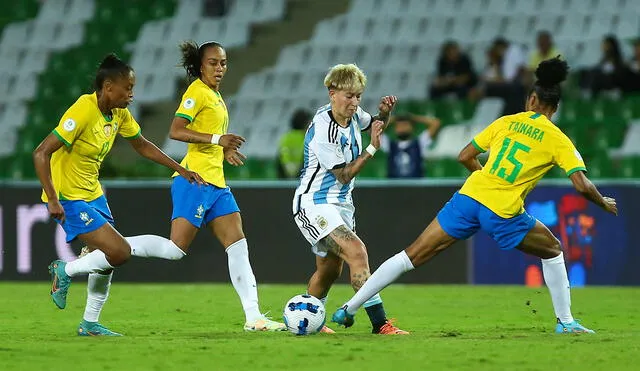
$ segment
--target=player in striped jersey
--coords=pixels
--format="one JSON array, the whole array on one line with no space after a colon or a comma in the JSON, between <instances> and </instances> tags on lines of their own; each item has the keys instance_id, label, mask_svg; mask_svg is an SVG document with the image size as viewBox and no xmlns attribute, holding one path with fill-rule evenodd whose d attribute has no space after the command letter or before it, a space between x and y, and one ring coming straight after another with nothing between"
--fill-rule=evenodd
<instances>
[{"instance_id":1,"label":"player in striped jersey","mask_svg":"<svg viewBox=\"0 0 640 371\"><path fill-rule=\"evenodd\" d=\"M331 286L340 275L345 261L349 265L352 288L357 292L370 275L366 246L355 233L354 205L351 194L356 176L380 146L380 137L387 124L389 115L397 100L395 96L381 97L378 116L373 117L358 106L367 81L364 73L354 64L344 65L340 64L333 67L325 77L324 84L328 89L330 103L317 111L305 135L304 152L304 162L299 185L295 193L293 204L294 220L316 255L316 271L311 278L308 287L308 292L325 303ZM373 334L409 334L396 327L387 319L380 296L376 295L364 304L373 326ZM362 152L361 131L371 130L371 144ZM326 325L321 332L334 333Z\"/></svg>"}]
</instances>

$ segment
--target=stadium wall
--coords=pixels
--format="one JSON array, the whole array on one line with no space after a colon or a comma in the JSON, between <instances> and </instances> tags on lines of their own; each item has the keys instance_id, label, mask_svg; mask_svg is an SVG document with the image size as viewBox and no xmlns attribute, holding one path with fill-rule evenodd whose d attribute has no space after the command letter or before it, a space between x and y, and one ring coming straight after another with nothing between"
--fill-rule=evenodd
<instances>
[{"instance_id":1,"label":"stadium wall","mask_svg":"<svg viewBox=\"0 0 640 371\"><path fill-rule=\"evenodd\" d=\"M314 271L314 256L293 221L291 208L295 182L245 182L231 185L242 212L245 231L250 247L252 265L259 282L304 283ZM66 260L72 259L82 246L74 243L69 247L64 240L64 232L49 217L45 206L40 201L40 189L37 183L0 183L0 251L0 280L45 280L49 279L46 267L50 261L59 257ZM372 267L376 267L389 257L408 245L421 231L456 189L453 185L433 187L406 186L399 189L363 182L364 186L355 191L357 232L367 245ZM171 211L170 184L166 182L125 182L104 182L106 194L119 231L126 236L145 234L169 235ZM187 257L177 262L135 258L117 271L118 281L151 282L179 281L184 282L228 282L227 257L220 245L206 229L198 234ZM404 283L468 283L469 262L466 242L460 242L423 269L403 278ZM347 282L348 275L344 273L342 282Z\"/></svg>"},{"instance_id":2,"label":"stadium wall","mask_svg":"<svg viewBox=\"0 0 640 371\"><path fill-rule=\"evenodd\" d=\"M631 236L636 222L640 220L640 189L636 181L598 182L602 193L617 198L620 212L618 217L607 214L575 193L566 180L544 182L528 196L526 207L529 212L547 225L562 242L572 285L640 285L640 252ZM314 271L314 256L292 220L291 200L295 186L294 182L258 181L232 183L232 188L242 210L245 231L250 245L252 263L259 283L304 283ZM355 192L357 231L368 247L371 265L374 269L387 258L412 242L460 185L459 181L364 181L359 181ZM72 259L82 246L75 243L70 246L65 243L63 230L48 218L46 207L39 202L40 190L37 183L0 182L0 280L48 280L46 265L55 258ZM404 283L454 283L543 285L539 261L516 251L501 251L487 235L481 232L473 240L458 243L422 268L401 278ZM168 236L171 217L170 182L113 181L103 183L119 231L125 236L148 234ZM134 282L228 282L227 255L207 230L200 232L193 244L187 257L177 262L136 258L118 270L117 280ZM342 282L347 282L347 274L343 274Z\"/></svg>"}]
</instances>

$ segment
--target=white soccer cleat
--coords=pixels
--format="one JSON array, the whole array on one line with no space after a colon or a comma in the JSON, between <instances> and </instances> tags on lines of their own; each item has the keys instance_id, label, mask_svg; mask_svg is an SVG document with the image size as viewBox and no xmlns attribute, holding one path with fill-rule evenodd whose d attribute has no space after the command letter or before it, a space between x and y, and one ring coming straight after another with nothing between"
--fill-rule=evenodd
<instances>
[{"instance_id":1,"label":"white soccer cleat","mask_svg":"<svg viewBox=\"0 0 640 371\"><path fill-rule=\"evenodd\" d=\"M281 331L285 331L288 329L284 323L277 322L270 319L265 316L252 322L246 322L244 326L244 331L268 331L272 332Z\"/></svg>"}]
</instances>

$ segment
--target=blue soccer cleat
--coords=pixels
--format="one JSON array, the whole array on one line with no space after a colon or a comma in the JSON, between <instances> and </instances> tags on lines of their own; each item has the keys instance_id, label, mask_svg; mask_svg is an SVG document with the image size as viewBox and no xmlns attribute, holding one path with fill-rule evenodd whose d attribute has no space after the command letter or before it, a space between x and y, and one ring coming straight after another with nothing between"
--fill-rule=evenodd
<instances>
[{"instance_id":1,"label":"blue soccer cleat","mask_svg":"<svg viewBox=\"0 0 640 371\"><path fill-rule=\"evenodd\" d=\"M83 320L80 324L77 331L78 336L123 336L123 335L112 331L108 329L99 323L97 322L90 322Z\"/></svg>"},{"instance_id":2,"label":"blue soccer cleat","mask_svg":"<svg viewBox=\"0 0 640 371\"><path fill-rule=\"evenodd\" d=\"M348 307L345 305L337 310L332 316L332 322L342 325L346 328L351 327L354 323L354 315L349 314L346 309Z\"/></svg>"},{"instance_id":3,"label":"blue soccer cleat","mask_svg":"<svg viewBox=\"0 0 640 371\"><path fill-rule=\"evenodd\" d=\"M66 299L69 287L71 283L71 278L66 274L65 269L66 263L61 260L54 260L48 267L52 280L52 285L50 294L54 302L59 309L64 309L66 306Z\"/></svg>"},{"instance_id":4,"label":"blue soccer cleat","mask_svg":"<svg viewBox=\"0 0 640 371\"><path fill-rule=\"evenodd\" d=\"M558 318L557 323L555 330L556 333L564 334L565 333L594 333L596 332L583 326L576 320L570 323L562 323Z\"/></svg>"}]
</instances>

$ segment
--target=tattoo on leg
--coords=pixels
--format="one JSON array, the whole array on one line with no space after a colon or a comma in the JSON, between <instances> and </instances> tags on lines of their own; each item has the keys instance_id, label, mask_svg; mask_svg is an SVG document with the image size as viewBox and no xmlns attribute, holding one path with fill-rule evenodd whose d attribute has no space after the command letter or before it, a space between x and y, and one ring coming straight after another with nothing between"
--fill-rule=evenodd
<instances>
[{"instance_id":1,"label":"tattoo on leg","mask_svg":"<svg viewBox=\"0 0 640 371\"><path fill-rule=\"evenodd\" d=\"M336 241L331 234L324 238L324 241L328 248L328 251L334 254L339 257L341 257L342 252L342 248L341 247Z\"/></svg>"},{"instance_id":2,"label":"tattoo on leg","mask_svg":"<svg viewBox=\"0 0 640 371\"><path fill-rule=\"evenodd\" d=\"M365 269L363 272L359 273L353 273L351 279L351 284L354 290L354 291L358 291L364 284L370 276L370 274L369 270Z\"/></svg>"}]
</instances>

